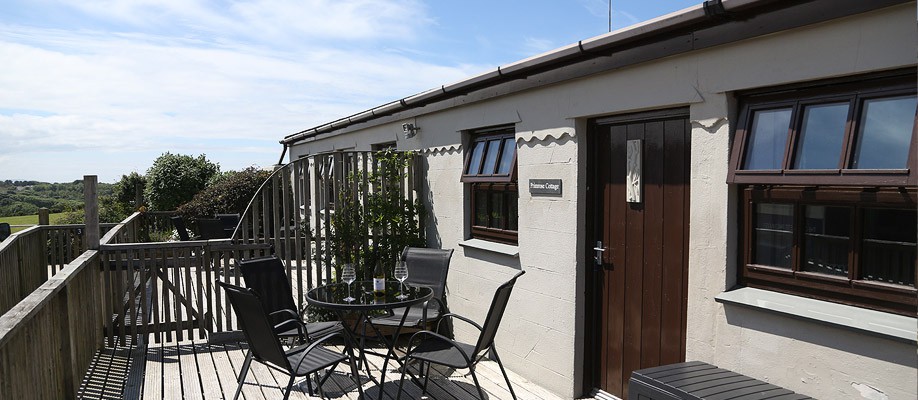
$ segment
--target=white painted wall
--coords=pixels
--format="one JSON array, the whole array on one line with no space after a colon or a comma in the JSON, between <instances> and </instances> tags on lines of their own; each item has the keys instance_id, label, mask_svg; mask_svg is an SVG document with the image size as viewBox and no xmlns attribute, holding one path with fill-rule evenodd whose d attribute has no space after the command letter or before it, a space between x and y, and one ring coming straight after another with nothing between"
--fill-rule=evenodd
<instances>
[{"instance_id":1,"label":"white painted wall","mask_svg":"<svg viewBox=\"0 0 918 400\"><path fill-rule=\"evenodd\" d=\"M736 283L735 190L725 183L729 156L735 91L916 65L915 3L696 52L421 116L298 145L291 150L291 156L340 148L369 149L371 144L398 138L400 149L420 149L425 156L431 223L428 235L432 245L455 249L448 284L450 309L482 322L495 288L521 268L528 272L518 283L496 343L507 367L564 397L579 395L583 345L581 323L583 271L590 258L578 251L585 239L583 198L584 146L589 146L584 123L589 117L689 105L692 130L691 201L687 359L707 361L818 398L915 399L918 383L916 346L818 324L715 303L714 297ZM461 131L507 123L516 123L520 190L519 258L458 246L467 236L467 193L460 179L464 152ZM531 178L562 178L562 197L532 197L524 185ZM416 138L404 139L401 134L402 122L411 122L422 128ZM471 341L474 332L458 327L457 338Z\"/></svg>"}]
</instances>

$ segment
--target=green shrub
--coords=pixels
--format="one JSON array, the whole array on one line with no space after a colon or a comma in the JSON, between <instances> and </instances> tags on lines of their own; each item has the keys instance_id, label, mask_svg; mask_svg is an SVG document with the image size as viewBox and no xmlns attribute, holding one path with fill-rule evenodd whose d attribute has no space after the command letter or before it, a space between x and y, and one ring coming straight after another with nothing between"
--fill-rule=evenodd
<instances>
[{"instance_id":1,"label":"green shrub","mask_svg":"<svg viewBox=\"0 0 918 400\"><path fill-rule=\"evenodd\" d=\"M206 183L219 171L219 165L211 162L202 154L196 158L188 155L175 155L167 152L157 158L147 172L146 177L145 197L151 209L165 211L175 210L178 206L191 200L195 195L206 187Z\"/></svg>"},{"instance_id":2,"label":"green shrub","mask_svg":"<svg viewBox=\"0 0 918 400\"><path fill-rule=\"evenodd\" d=\"M192 200L182 205L177 209L178 213L188 219L195 219L201 217L211 217L219 213L237 213L241 215L259 188L271 175L271 171L262 170L252 166L244 170L227 174L213 185L207 187L195 195Z\"/></svg>"}]
</instances>

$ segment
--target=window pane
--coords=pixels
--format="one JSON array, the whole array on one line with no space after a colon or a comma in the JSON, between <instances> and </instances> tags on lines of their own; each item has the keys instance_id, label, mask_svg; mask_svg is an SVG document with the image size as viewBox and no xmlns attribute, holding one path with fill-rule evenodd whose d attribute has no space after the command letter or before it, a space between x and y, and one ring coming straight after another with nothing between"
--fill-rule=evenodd
<instances>
[{"instance_id":1,"label":"window pane","mask_svg":"<svg viewBox=\"0 0 918 400\"><path fill-rule=\"evenodd\" d=\"M790 122L791 114L791 108L785 109L756 111L754 115L744 169L754 170L769 169L781 169Z\"/></svg>"},{"instance_id":2,"label":"window pane","mask_svg":"<svg viewBox=\"0 0 918 400\"><path fill-rule=\"evenodd\" d=\"M804 239L805 243L802 270L841 276L848 276L848 256L850 245L850 219L851 209L843 207L806 206L806 229Z\"/></svg>"},{"instance_id":3,"label":"window pane","mask_svg":"<svg viewBox=\"0 0 918 400\"><path fill-rule=\"evenodd\" d=\"M504 140L503 147L503 151L499 164L497 173L501 175L506 175L510 173L513 165L512 164L516 151L515 140L512 138L508 138Z\"/></svg>"},{"instance_id":4,"label":"window pane","mask_svg":"<svg viewBox=\"0 0 918 400\"><path fill-rule=\"evenodd\" d=\"M861 269L862 279L910 286L915 287L916 244L918 244L918 227L916 223L918 219L918 211L911 209L865 209L864 214L864 237L861 255Z\"/></svg>"},{"instance_id":5,"label":"window pane","mask_svg":"<svg viewBox=\"0 0 918 400\"><path fill-rule=\"evenodd\" d=\"M473 193L475 201L475 210L473 210L475 216L474 225L481 226L488 226L488 214L487 210L488 204L488 191L484 189L483 185L473 185Z\"/></svg>"},{"instance_id":6,"label":"window pane","mask_svg":"<svg viewBox=\"0 0 918 400\"><path fill-rule=\"evenodd\" d=\"M506 217L505 210L505 192L501 191L495 191L491 193L491 198L490 213L491 219L489 227L497 229L505 229L505 221Z\"/></svg>"},{"instance_id":7,"label":"window pane","mask_svg":"<svg viewBox=\"0 0 918 400\"><path fill-rule=\"evenodd\" d=\"M507 215L508 221L508 230L518 231L518 190L512 190L507 192L508 211Z\"/></svg>"},{"instance_id":8,"label":"window pane","mask_svg":"<svg viewBox=\"0 0 918 400\"><path fill-rule=\"evenodd\" d=\"M899 169L906 168L916 109L916 96L911 96L904 97L869 100L865 101L860 124L860 129L855 150L855 155L852 167L858 169Z\"/></svg>"},{"instance_id":9,"label":"window pane","mask_svg":"<svg viewBox=\"0 0 918 400\"><path fill-rule=\"evenodd\" d=\"M485 142L474 142L474 147L471 154L467 172L465 173L468 175L477 175L480 170L480 166L485 145Z\"/></svg>"},{"instance_id":10,"label":"window pane","mask_svg":"<svg viewBox=\"0 0 918 400\"><path fill-rule=\"evenodd\" d=\"M485 156L484 163L481 173L483 175L490 175L494 174L494 169L497 162L497 159L501 142L500 140L492 140L488 142L487 152Z\"/></svg>"},{"instance_id":11,"label":"window pane","mask_svg":"<svg viewBox=\"0 0 918 400\"><path fill-rule=\"evenodd\" d=\"M809 106L804 109L804 115L794 165L794 169L834 169L838 167L845 132L849 103L840 103Z\"/></svg>"},{"instance_id":12,"label":"window pane","mask_svg":"<svg viewBox=\"0 0 918 400\"><path fill-rule=\"evenodd\" d=\"M753 264L790 268L792 260L791 254L793 242L793 217L794 209L793 205L783 204L772 204L760 203L755 206L754 244Z\"/></svg>"}]
</instances>

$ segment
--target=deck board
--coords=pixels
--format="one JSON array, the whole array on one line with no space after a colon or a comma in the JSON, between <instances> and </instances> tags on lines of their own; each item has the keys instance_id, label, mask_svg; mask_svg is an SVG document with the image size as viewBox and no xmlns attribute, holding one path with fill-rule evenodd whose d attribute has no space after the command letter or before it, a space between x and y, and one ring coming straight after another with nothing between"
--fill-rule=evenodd
<instances>
[{"instance_id":1,"label":"deck board","mask_svg":"<svg viewBox=\"0 0 918 400\"><path fill-rule=\"evenodd\" d=\"M101 349L83 383L80 399L112 399L119 398L144 400L181 399L231 399L237 387L236 380L247 350L245 343L210 344L201 339ZM421 388L407 379L404 385L402 399L470 400L479 398L469 371L432 366L427 396L422 394ZM257 362L252 365L246 378L241 398L248 400L267 400L280 398L288 379L283 373L273 371ZM355 400L359 398L356 384L351 378L350 367L345 364L337 367L323 386L326 397L338 400ZM478 364L476 371L487 400L511 399L499 369L493 361L485 360ZM519 400L559 400L559 397L508 371ZM390 362L383 388L383 399L392 400L397 397L401 369L397 363ZM366 399L377 399L380 389L378 384L368 378L364 368L360 373L360 380ZM298 378L294 383L290 399L310 400L320 398L308 395L305 378ZM371 371L377 380L383 357L367 355ZM417 364L411 364L408 369L418 375ZM339 351L341 346L331 346Z\"/></svg>"}]
</instances>

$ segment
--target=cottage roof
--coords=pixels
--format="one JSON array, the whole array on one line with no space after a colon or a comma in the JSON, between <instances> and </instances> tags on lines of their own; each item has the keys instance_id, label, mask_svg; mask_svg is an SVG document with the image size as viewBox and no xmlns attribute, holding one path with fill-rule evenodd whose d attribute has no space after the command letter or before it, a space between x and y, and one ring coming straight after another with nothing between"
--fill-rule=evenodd
<instances>
[{"instance_id":1,"label":"cottage roof","mask_svg":"<svg viewBox=\"0 0 918 400\"><path fill-rule=\"evenodd\" d=\"M458 82L444 85L286 136L279 142L286 147L322 134L343 130L356 125L365 126L370 123L384 123L416 109L542 74L555 72L556 76L538 80L529 85L519 85L501 94L554 83L690 51L702 49L904 3L912 0L875 0L867 2L860 0L807 1L769 0L708 0L701 4L512 63ZM576 65L581 66L562 75L556 72ZM603 62L590 66L584 65L598 58L606 58Z\"/></svg>"}]
</instances>

